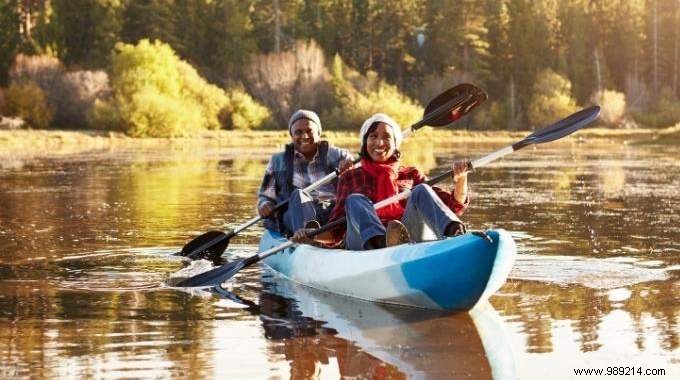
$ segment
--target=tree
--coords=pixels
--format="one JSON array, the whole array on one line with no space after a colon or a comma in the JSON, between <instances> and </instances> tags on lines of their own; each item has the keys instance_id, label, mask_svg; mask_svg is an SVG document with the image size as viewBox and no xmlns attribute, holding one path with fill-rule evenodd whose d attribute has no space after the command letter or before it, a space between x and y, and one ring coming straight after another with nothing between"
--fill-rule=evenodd
<instances>
[{"instance_id":1,"label":"tree","mask_svg":"<svg viewBox=\"0 0 680 380\"><path fill-rule=\"evenodd\" d=\"M252 34L253 28L250 10L254 1L236 0L220 0L212 2L207 17L207 32L205 38L205 48L199 53L204 55L204 61L206 65L214 69L218 75L221 83L227 83L229 78L233 81L243 75L243 68L247 65L248 59L251 55L257 52L257 43Z\"/></svg>"},{"instance_id":2,"label":"tree","mask_svg":"<svg viewBox=\"0 0 680 380\"><path fill-rule=\"evenodd\" d=\"M53 0L54 21L58 26L58 36L56 37L57 51L59 57L66 65L76 65L86 68L103 68L108 65L112 49L120 36L122 25L123 4L121 0L88 0L76 2L67 0Z\"/></svg>"},{"instance_id":3,"label":"tree","mask_svg":"<svg viewBox=\"0 0 680 380\"><path fill-rule=\"evenodd\" d=\"M511 115L515 115L523 110L527 110L537 72L549 64L550 55L550 30L544 18L538 14L536 8L532 6L533 3L527 0L509 0L507 4L508 14L508 43L511 54L509 64L511 71L511 81L515 87L518 101L515 109L511 109Z\"/></svg>"},{"instance_id":4,"label":"tree","mask_svg":"<svg viewBox=\"0 0 680 380\"><path fill-rule=\"evenodd\" d=\"M585 0L565 0L558 14L560 23L559 34L559 47L557 68L566 73L573 86L573 93L578 101L583 102L594 92L595 72L593 63L595 47L595 43L589 38L591 25L589 16L587 12Z\"/></svg>"},{"instance_id":5,"label":"tree","mask_svg":"<svg viewBox=\"0 0 680 380\"><path fill-rule=\"evenodd\" d=\"M142 39L159 40L166 42L171 46L178 46L177 31L175 27L177 18L183 16L173 13L173 7L174 1L170 1L158 0L134 0L127 2L122 15L123 24L121 35L124 42L135 44ZM183 29L180 33L186 33Z\"/></svg>"},{"instance_id":6,"label":"tree","mask_svg":"<svg viewBox=\"0 0 680 380\"><path fill-rule=\"evenodd\" d=\"M17 0L0 0L0 86L6 86L8 83L8 73L18 49L20 41L20 19L17 10Z\"/></svg>"}]
</instances>

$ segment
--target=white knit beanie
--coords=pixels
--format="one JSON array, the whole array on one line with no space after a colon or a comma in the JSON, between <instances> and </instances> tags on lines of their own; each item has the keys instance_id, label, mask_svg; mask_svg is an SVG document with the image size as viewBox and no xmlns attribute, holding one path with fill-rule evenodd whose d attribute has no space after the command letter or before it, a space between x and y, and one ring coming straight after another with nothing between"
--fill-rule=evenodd
<instances>
[{"instance_id":1,"label":"white knit beanie","mask_svg":"<svg viewBox=\"0 0 680 380\"><path fill-rule=\"evenodd\" d=\"M391 127L392 131L395 141L395 147L399 148L403 138L400 126L397 122L387 115L382 113L376 113L367 119L362 125L360 131L360 140L363 148L364 138L370 128L373 124L377 122L381 122L386 124Z\"/></svg>"}]
</instances>

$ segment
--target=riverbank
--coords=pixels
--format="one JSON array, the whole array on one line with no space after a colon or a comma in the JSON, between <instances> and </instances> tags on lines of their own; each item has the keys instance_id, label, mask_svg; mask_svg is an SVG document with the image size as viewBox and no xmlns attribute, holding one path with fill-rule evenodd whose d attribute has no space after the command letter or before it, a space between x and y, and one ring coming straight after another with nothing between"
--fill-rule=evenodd
<instances>
[{"instance_id":1,"label":"riverbank","mask_svg":"<svg viewBox=\"0 0 680 380\"><path fill-rule=\"evenodd\" d=\"M0 159L34 157L57 156L100 150L152 149L165 148L172 150L194 149L200 147L226 148L261 147L263 152L275 151L290 140L287 131L207 131L190 138L131 138L120 132L52 130L0 130ZM506 131L475 131L427 128L411 136L404 144L415 145L425 142L429 144L442 144L467 142L472 143L500 143L516 141L527 135L527 131L512 132ZM680 126L660 130L652 129L618 129L590 128L578 132L576 136L580 139L614 140L625 143L648 142L677 143L680 132ZM357 144L356 132L343 131L341 132L325 132L323 137L340 146L355 147Z\"/></svg>"}]
</instances>

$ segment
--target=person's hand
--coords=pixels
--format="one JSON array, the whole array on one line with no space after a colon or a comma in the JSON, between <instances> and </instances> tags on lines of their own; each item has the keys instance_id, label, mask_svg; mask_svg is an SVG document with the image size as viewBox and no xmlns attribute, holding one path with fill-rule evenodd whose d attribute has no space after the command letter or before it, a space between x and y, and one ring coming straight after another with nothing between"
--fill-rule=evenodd
<instances>
[{"instance_id":1,"label":"person's hand","mask_svg":"<svg viewBox=\"0 0 680 380\"><path fill-rule=\"evenodd\" d=\"M310 243L311 239L310 240L309 235L314 229L312 228L304 228L297 230L290 239L292 241L299 244L306 244Z\"/></svg>"},{"instance_id":2,"label":"person's hand","mask_svg":"<svg viewBox=\"0 0 680 380\"><path fill-rule=\"evenodd\" d=\"M453 237L465 234L467 230L465 225L461 222L452 221L447 227L444 233L445 236L449 236Z\"/></svg>"},{"instance_id":3,"label":"person's hand","mask_svg":"<svg viewBox=\"0 0 680 380\"><path fill-rule=\"evenodd\" d=\"M274 204L270 202L265 202L259 206L258 211L259 215L263 218L267 218L271 216L274 212L274 208L275 208Z\"/></svg>"},{"instance_id":4,"label":"person's hand","mask_svg":"<svg viewBox=\"0 0 680 380\"><path fill-rule=\"evenodd\" d=\"M455 161L453 165L453 177L455 182L456 182L460 179L465 178L467 178L468 170L470 166L470 161L466 159L467 160L463 160Z\"/></svg>"},{"instance_id":5,"label":"person's hand","mask_svg":"<svg viewBox=\"0 0 680 380\"><path fill-rule=\"evenodd\" d=\"M353 165L353 160L351 159L345 159L340 162L338 166L338 171L339 173L343 173L345 171L350 169Z\"/></svg>"}]
</instances>

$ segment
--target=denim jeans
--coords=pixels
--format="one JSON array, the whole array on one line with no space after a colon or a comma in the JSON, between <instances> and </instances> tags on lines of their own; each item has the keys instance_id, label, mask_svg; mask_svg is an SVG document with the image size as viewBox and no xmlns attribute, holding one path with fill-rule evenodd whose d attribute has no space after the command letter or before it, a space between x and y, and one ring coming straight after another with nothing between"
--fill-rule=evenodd
<instances>
[{"instance_id":1,"label":"denim jeans","mask_svg":"<svg viewBox=\"0 0 680 380\"><path fill-rule=\"evenodd\" d=\"M287 209L282 218L284 225L288 233L292 233L304 227L306 223L312 220L316 220L322 225L326 223L330 215L333 206L331 202L317 202L306 192L300 189L295 189L289 198Z\"/></svg>"},{"instance_id":2,"label":"denim jeans","mask_svg":"<svg viewBox=\"0 0 680 380\"><path fill-rule=\"evenodd\" d=\"M430 186L426 184L420 184L414 188L407 202L406 208L401 220L408 230L412 240L416 242L443 238L447 226L452 222L460 222L460 220L441 200ZM363 194L351 194L346 200L345 208L347 219L347 229L345 241L347 250L363 250L367 241L375 236L384 235L387 231L378 217L372 201Z\"/></svg>"}]
</instances>

